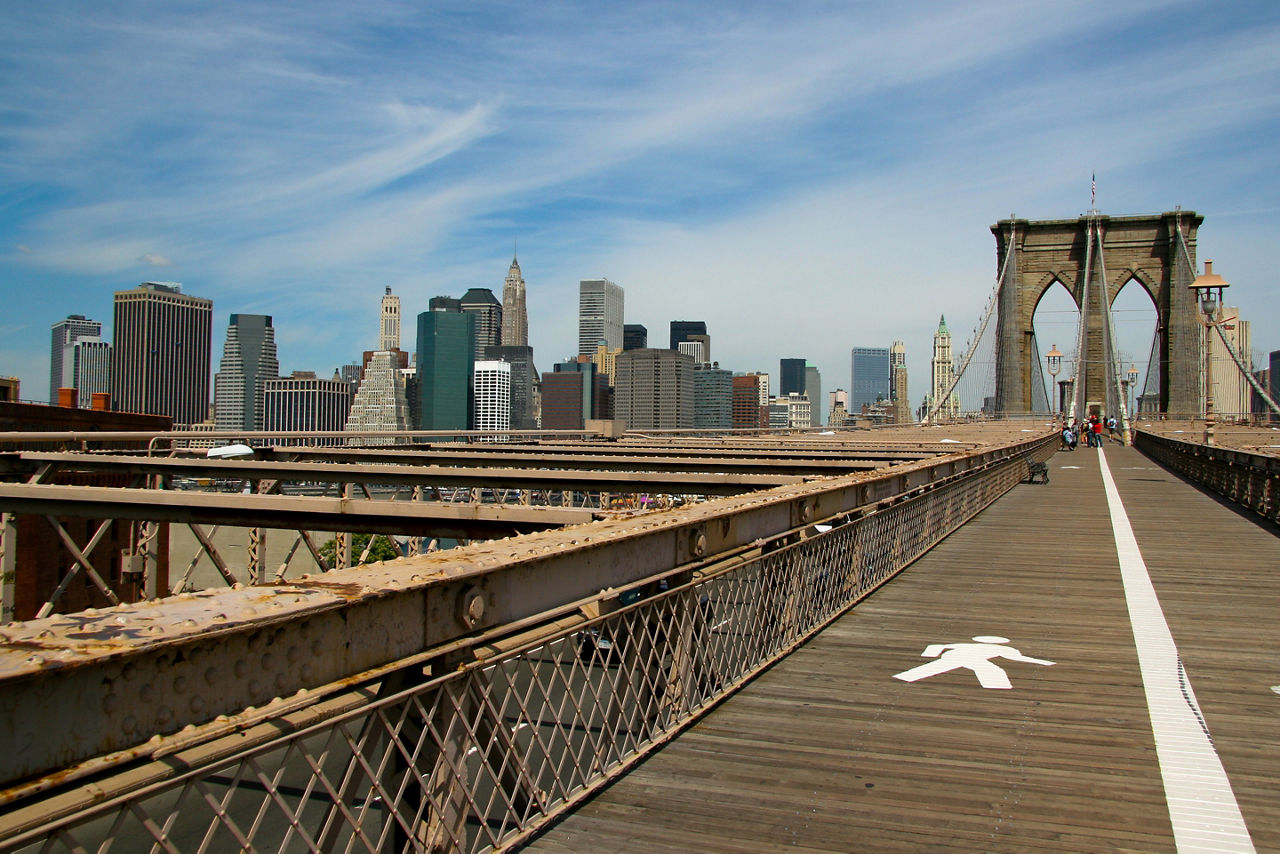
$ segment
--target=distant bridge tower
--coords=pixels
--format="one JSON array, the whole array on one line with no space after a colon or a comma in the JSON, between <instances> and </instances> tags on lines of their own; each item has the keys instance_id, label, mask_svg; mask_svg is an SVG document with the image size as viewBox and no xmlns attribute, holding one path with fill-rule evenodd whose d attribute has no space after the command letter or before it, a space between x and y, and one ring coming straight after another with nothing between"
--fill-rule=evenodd
<instances>
[{"instance_id":1,"label":"distant bridge tower","mask_svg":"<svg viewBox=\"0 0 1280 854\"><path fill-rule=\"evenodd\" d=\"M1112 324L1107 311L1121 288L1131 280L1141 285L1152 299L1159 320L1151 370L1158 371L1160 410L1172 413L1195 413L1201 410L1200 340L1199 309L1188 287L1195 277L1196 234L1204 218L1191 211L1176 210L1158 215L1111 217L1094 211L1073 220L1032 221L1010 218L991 226L1003 275L998 295L996 345L996 409L1005 412L1033 412L1033 388L1042 383L1038 349L1034 340L1033 317L1039 301L1055 282L1063 283L1083 313L1077 347L1077 371L1072 401L1075 414L1084 415L1094 406L1112 414L1122 407Z\"/></svg>"}]
</instances>

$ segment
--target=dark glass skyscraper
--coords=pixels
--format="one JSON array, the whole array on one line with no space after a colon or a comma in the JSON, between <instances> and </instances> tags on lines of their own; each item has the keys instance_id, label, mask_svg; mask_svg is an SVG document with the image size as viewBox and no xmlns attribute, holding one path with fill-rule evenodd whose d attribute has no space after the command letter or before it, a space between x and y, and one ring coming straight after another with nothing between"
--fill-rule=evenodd
<instances>
[{"instance_id":1,"label":"dark glass skyscraper","mask_svg":"<svg viewBox=\"0 0 1280 854\"><path fill-rule=\"evenodd\" d=\"M670 349L679 350L679 344L691 340L691 336L708 336L706 323L702 321L672 320L670 324Z\"/></svg>"},{"instance_id":2,"label":"dark glass skyscraper","mask_svg":"<svg viewBox=\"0 0 1280 854\"><path fill-rule=\"evenodd\" d=\"M475 349L475 318L474 314L446 311L429 311L418 314L417 333L417 377L419 393L419 428L424 430L471 429L471 386Z\"/></svg>"},{"instance_id":3,"label":"dark glass skyscraper","mask_svg":"<svg viewBox=\"0 0 1280 854\"><path fill-rule=\"evenodd\" d=\"M793 393L798 394L803 394L805 390L805 376L806 360L802 358L782 358L780 362L780 371L778 396L783 397Z\"/></svg>"},{"instance_id":4,"label":"dark glass skyscraper","mask_svg":"<svg viewBox=\"0 0 1280 854\"><path fill-rule=\"evenodd\" d=\"M851 383L849 399L849 411L854 414L861 413L863 405L874 405L878 399L886 401L890 400L890 348L856 347L851 350Z\"/></svg>"},{"instance_id":5,"label":"dark glass skyscraper","mask_svg":"<svg viewBox=\"0 0 1280 854\"><path fill-rule=\"evenodd\" d=\"M623 351L630 350L647 348L648 344L647 339L647 328L640 324L624 324L623 331Z\"/></svg>"}]
</instances>

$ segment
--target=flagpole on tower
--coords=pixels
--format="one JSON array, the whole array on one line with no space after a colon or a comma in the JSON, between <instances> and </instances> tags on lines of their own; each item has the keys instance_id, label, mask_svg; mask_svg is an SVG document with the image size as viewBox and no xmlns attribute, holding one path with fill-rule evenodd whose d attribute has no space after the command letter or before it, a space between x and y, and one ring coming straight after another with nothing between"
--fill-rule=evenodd
<instances>
[{"instance_id":1,"label":"flagpole on tower","mask_svg":"<svg viewBox=\"0 0 1280 854\"><path fill-rule=\"evenodd\" d=\"M1090 211L1093 215L1098 213L1096 206L1096 170L1091 175L1091 204Z\"/></svg>"}]
</instances>

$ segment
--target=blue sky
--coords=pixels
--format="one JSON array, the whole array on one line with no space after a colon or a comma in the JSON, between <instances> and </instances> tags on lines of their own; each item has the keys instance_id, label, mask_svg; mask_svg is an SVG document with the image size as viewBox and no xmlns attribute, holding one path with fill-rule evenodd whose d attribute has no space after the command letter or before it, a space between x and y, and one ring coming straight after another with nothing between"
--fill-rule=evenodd
<instances>
[{"instance_id":1,"label":"blue sky","mask_svg":"<svg viewBox=\"0 0 1280 854\"><path fill-rule=\"evenodd\" d=\"M499 295L515 241L528 287L531 341L540 370L576 350L577 281L605 276L626 288L626 322L644 323L660 345L671 319L705 319L722 367L777 372L779 357L806 357L822 369L824 390L849 386L849 349L906 340L913 401L926 391L931 335L941 313L960 341L976 325L996 275L991 223L1012 213L1032 219L1075 217L1089 208L1090 173L1097 172L1098 208L1114 216L1184 208L1205 215L1198 252L1234 285L1230 295L1253 325L1254 354L1280 348L1280 302L1267 252L1280 241L1280 5L1268 2L653 3L125 2L5 4L0 29L0 375L19 375L27 399L47 396L50 325L71 313L110 322L112 292L149 280L175 280L214 303L216 356L231 312L273 314L283 370L329 371L376 344L378 299L390 285L413 315L433 296L489 286Z\"/></svg>"}]
</instances>

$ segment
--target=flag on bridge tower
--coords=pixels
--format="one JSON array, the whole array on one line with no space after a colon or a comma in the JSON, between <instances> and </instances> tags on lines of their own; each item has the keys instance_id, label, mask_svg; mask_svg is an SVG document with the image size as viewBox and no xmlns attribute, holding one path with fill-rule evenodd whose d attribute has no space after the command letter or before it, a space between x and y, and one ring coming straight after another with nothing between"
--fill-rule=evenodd
<instances>
[{"instance_id":1,"label":"flag on bridge tower","mask_svg":"<svg viewBox=\"0 0 1280 854\"><path fill-rule=\"evenodd\" d=\"M1096 209L1096 171L1091 174L1091 209Z\"/></svg>"}]
</instances>

